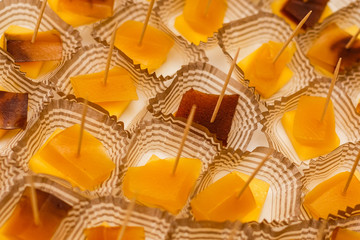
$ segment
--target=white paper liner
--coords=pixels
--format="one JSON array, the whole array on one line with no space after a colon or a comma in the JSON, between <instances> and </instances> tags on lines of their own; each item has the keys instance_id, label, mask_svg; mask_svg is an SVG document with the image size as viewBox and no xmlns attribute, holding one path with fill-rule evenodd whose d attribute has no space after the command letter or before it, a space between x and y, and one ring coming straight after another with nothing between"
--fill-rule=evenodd
<instances>
[{"instance_id":1,"label":"white paper liner","mask_svg":"<svg viewBox=\"0 0 360 240\"><path fill-rule=\"evenodd\" d=\"M192 88L205 93L216 94L220 94L226 77L225 73L211 65L204 63L197 62L184 66L180 69L171 85L165 91L149 101L150 104L148 110L157 117L163 118L180 119L173 116L180 104L183 95ZM228 142L227 147L245 150L254 132L257 128L258 121L260 120L260 112L259 105L255 98L249 89L239 82L231 78L226 91L225 94L239 94L238 102L227 141ZM211 133L206 128L193 122L193 126L205 132L210 136L215 136Z\"/></svg>"},{"instance_id":2,"label":"white paper liner","mask_svg":"<svg viewBox=\"0 0 360 240\"><path fill-rule=\"evenodd\" d=\"M55 29L60 33L63 46L62 58L58 66L52 71L44 75L37 78L36 81L42 81L47 84L47 79L57 72L61 68L65 61L69 60L76 51L81 45L81 38L78 32L64 22L47 6L45 9L39 29L39 31L45 31ZM41 2L34 0L4 0L0 2L0 36L11 25L17 25L30 28L34 28L36 24L40 9Z\"/></svg>"},{"instance_id":3,"label":"white paper liner","mask_svg":"<svg viewBox=\"0 0 360 240\"><path fill-rule=\"evenodd\" d=\"M75 225L76 220L79 218L76 214L80 208L80 201L84 201L86 198L80 194L65 186L49 179L38 175L33 175L32 178L35 188L53 195L60 199L71 206L73 207L68 213L68 215L64 218L56 231L53 236L54 239L65 239L60 237L63 232ZM31 175L26 175L20 174L14 178L10 179L2 185L2 189L0 201L0 227L5 223L12 213L22 195L25 188L31 186Z\"/></svg>"},{"instance_id":4,"label":"white paper liner","mask_svg":"<svg viewBox=\"0 0 360 240\"><path fill-rule=\"evenodd\" d=\"M304 175L301 179L302 185L303 185L302 190L304 196L320 183L341 172L345 172L346 171L350 172L360 149L360 142L356 143L347 143L342 145L338 148L326 156L320 157L317 159L313 159L309 162L309 166L303 170ZM340 217L338 216L347 217L354 215L355 210L351 208L346 209L341 209L335 217ZM302 206L302 218L309 219L310 217ZM356 170L358 171L360 170L359 165Z\"/></svg>"},{"instance_id":5,"label":"white paper liner","mask_svg":"<svg viewBox=\"0 0 360 240\"><path fill-rule=\"evenodd\" d=\"M230 63L233 61L233 54L240 46L240 53L242 52L246 54L238 57L241 59L253 52L264 43L270 41L282 42L284 43L291 34L293 30L282 19L272 14L260 12L259 14L235 21L229 23L225 25L219 30L218 37L219 45ZM296 51L290 61L287 65L293 73L292 77L286 85L268 99L261 99L261 101L268 103L272 103L282 97L291 95L309 84L309 82L315 79L316 75L309 61L300 49L298 41L294 40L293 41L296 47ZM236 66L235 71L239 80L243 81L247 86L249 82L244 75L243 70ZM257 98L260 98L260 94L256 93Z\"/></svg>"},{"instance_id":6,"label":"white paper liner","mask_svg":"<svg viewBox=\"0 0 360 240\"><path fill-rule=\"evenodd\" d=\"M172 31L174 35L184 38L187 41L176 29L174 26L174 22L176 17L182 14L185 4L185 0L161 0L157 2L157 6L154 10L160 17L161 21ZM237 1L239 0L227 0L227 10L224 19L224 23L226 23L256 14L258 11L254 4L247 0ZM209 37L207 42L200 42L200 47L205 49L213 47L217 44L217 37L216 39L217 32L214 32L214 35L211 37Z\"/></svg>"},{"instance_id":7,"label":"white paper liner","mask_svg":"<svg viewBox=\"0 0 360 240\"><path fill-rule=\"evenodd\" d=\"M162 75L166 80L172 77L181 66L194 61L208 61L204 51L198 48L194 45L189 45L185 40L174 35L160 20L159 15L158 17L153 10L149 21L149 25L153 26L169 35L175 42L167 57L167 59L163 65L159 69L155 70L156 75L161 78ZM95 24L92 35L98 42L109 44L112 32L113 32L116 21L120 25L128 20L132 20L144 22L149 4L150 3L146 1L135 3L129 3L126 7L121 9L114 14L114 16L99 24ZM140 68L139 63L135 67Z\"/></svg>"},{"instance_id":8,"label":"white paper liner","mask_svg":"<svg viewBox=\"0 0 360 240\"><path fill-rule=\"evenodd\" d=\"M65 63L63 67L54 77L49 80L55 87L59 94L68 98L75 98L75 96L66 96L69 95L75 95L70 81L70 77L104 71L105 69L109 48L102 44L98 43L81 48L73 57L73 58ZM123 115L119 119L127 124L127 128L129 128L133 125L140 119L136 119L136 115L142 111L142 110L139 106L146 108L149 98L153 97L158 93L163 91L166 89L165 82L166 82L164 78L159 79L153 74L149 75L146 71L135 68L130 59L124 54L116 49L114 49L110 69L115 66L119 66L123 68L128 72L136 87L139 98L137 101L132 101Z\"/></svg>"},{"instance_id":9,"label":"white paper liner","mask_svg":"<svg viewBox=\"0 0 360 240\"><path fill-rule=\"evenodd\" d=\"M140 166L145 164L153 154L154 154L161 158L175 158L179 149L186 123L181 121L170 119L166 121L160 119L152 118L154 119L141 121L133 133L127 154L122 160L123 167L120 178L121 178L121 183L129 167ZM192 126L187 137L185 145L182 152L181 157L201 159L202 164L202 168L201 172L204 172L215 156L220 149L220 144L215 142L213 138L198 130ZM183 209L176 217L187 217L188 213L186 209ZM121 195L123 196L122 189L121 187L116 190L121 191ZM200 176L197 181L197 183L200 179Z\"/></svg>"},{"instance_id":10,"label":"white paper liner","mask_svg":"<svg viewBox=\"0 0 360 240\"><path fill-rule=\"evenodd\" d=\"M80 210L78 215L80 216L77 220L76 224L67 235L65 235L63 239L85 239L84 230L85 229L99 226L105 222L110 226L122 226L128 207L130 203L121 198L116 198L108 196L94 199L92 200ZM173 216L165 212L158 209L150 208L136 204L130 218L127 226L138 226L144 228L146 239L156 240L157 239L164 239L168 233L171 225L174 220Z\"/></svg>"},{"instance_id":11,"label":"white paper liner","mask_svg":"<svg viewBox=\"0 0 360 240\"><path fill-rule=\"evenodd\" d=\"M75 124L80 124L83 110L83 104L74 100L59 100L54 100L44 109L39 118L30 129L28 129L24 135L14 147L13 151L9 157L9 161L16 161L18 167L25 172L29 171L28 163L31 158L39 149L53 132L58 128L64 129ZM109 156L116 165L109 178L101 184L98 188L93 191L84 191L90 196L99 196L112 194L114 188L118 188L120 184L118 177L120 169L120 161L125 155L129 141L128 134L123 128L122 124L118 123L104 112L99 111L94 106L90 104L87 112L86 119L85 129L102 142Z\"/></svg>"},{"instance_id":12,"label":"white paper liner","mask_svg":"<svg viewBox=\"0 0 360 240\"><path fill-rule=\"evenodd\" d=\"M281 98L281 101L275 101L273 105L268 105L268 110L263 113L264 119L260 121L263 125L262 131L265 133L271 147L282 153L297 165L308 164L310 160L304 161L300 160L282 126L281 119L283 117L284 113L296 109L300 97L304 95L319 96L326 98L330 84L331 79L322 78L310 83L309 86L290 96ZM336 83L331 98L334 106L336 131L340 139L340 145L349 142L354 142L360 140L360 118L356 113L351 101L342 88L339 83ZM313 159L314 162L318 157Z\"/></svg>"},{"instance_id":13,"label":"white paper liner","mask_svg":"<svg viewBox=\"0 0 360 240\"><path fill-rule=\"evenodd\" d=\"M26 128L29 129L42 110L44 105L48 103L53 97L53 94L51 88L41 83L37 83L27 78L22 74L18 70L18 66L14 65L8 58L0 54L0 85L8 91L11 92L17 92L28 93L28 109L27 124ZM10 133L1 138L1 143L0 156L7 156L9 153L11 148L22 135L23 137L24 131L20 130L16 135Z\"/></svg>"},{"instance_id":14,"label":"white paper liner","mask_svg":"<svg viewBox=\"0 0 360 240\"><path fill-rule=\"evenodd\" d=\"M268 195L259 220L265 219L268 221L282 221L296 218L300 215L301 195L301 184L300 180L301 174L294 164L280 153L275 151L265 163L255 177L270 184ZM246 174L250 176L255 170L260 163L272 149L263 147L259 147L251 152L245 152L229 150L223 150L216 156L194 191L192 198L205 189L214 182L227 174L234 171L238 171Z\"/></svg>"},{"instance_id":15,"label":"white paper liner","mask_svg":"<svg viewBox=\"0 0 360 240\"><path fill-rule=\"evenodd\" d=\"M233 222L235 223L228 222L218 223L206 221L196 222L189 219L177 219L174 224L172 230L169 234L169 239L178 240L206 240L210 239L215 240L230 239L231 236L234 239L242 239L240 240L252 239L252 231L250 227L246 224L242 224L239 222Z\"/></svg>"}]
</instances>

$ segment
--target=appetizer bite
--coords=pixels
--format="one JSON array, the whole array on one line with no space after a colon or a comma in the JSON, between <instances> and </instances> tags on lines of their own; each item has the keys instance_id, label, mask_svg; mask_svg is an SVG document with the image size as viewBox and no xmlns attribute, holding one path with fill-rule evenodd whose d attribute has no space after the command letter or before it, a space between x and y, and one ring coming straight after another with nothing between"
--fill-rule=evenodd
<instances>
[{"instance_id":1,"label":"appetizer bite","mask_svg":"<svg viewBox=\"0 0 360 240\"><path fill-rule=\"evenodd\" d=\"M360 233L358 232L352 231L348 229L344 228L337 227L332 233L331 238L331 240L360 240Z\"/></svg>"}]
</instances>

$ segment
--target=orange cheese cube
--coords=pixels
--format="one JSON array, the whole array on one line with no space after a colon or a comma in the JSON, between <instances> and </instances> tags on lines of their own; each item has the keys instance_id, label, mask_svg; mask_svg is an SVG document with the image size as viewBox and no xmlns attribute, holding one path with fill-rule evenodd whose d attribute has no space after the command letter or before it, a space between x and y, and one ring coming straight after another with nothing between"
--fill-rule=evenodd
<instances>
[{"instance_id":1,"label":"orange cheese cube","mask_svg":"<svg viewBox=\"0 0 360 240\"><path fill-rule=\"evenodd\" d=\"M333 232L331 238L331 240L360 240L360 233L358 232L353 231L343 228L341 228L337 227Z\"/></svg>"},{"instance_id":2,"label":"orange cheese cube","mask_svg":"<svg viewBox=\"0 0 360 240\"><path fill-rule=\"evenodd\" d=\"M125 196L130 199L136 198L137 201L151 207L156 207L164 209L175 215L183 208L193 188L201 170L201 161L198 159L184 158L180 158L175 174L171 174L175 163L175 158L161 159L152 158L146 165L138 167L130 167L125 176L123 182L123 191Z\"/></svg>"},{"instance_id":3,"label":"orange cheese cube","mask_svg":"<svg viewBox=\"0 0 360 240\"><path fill-rule=\"evenodd\" d=\"M141 68L145 69L146 67L149 71L153 71L161 66L165 61L170 50L174 44L174 40L169 36L165 33L149 25L147 27L143 41L139 47L139 42L143 26L143 23L135 21L130 20L123 23L117 30L116 35L115 46L122 51L133 60L135 64L140 64Z\"/></svg>"},{"instance_id":4,"label":"orange cheese cube","mask_svg":"<svg viewBox=\"0 0 360 240\"><path fill-rule=\"evenodd\" d=\"M87 240L116 240L121 230L121 226L117 227L99 226L98 227L90 228L85 229L84 232L85 235ZM140 227L127 226L124 233L122 240L145 240L145 235L144 228Z\"/></svg>"},{"instance_id":5,"label":"orange cheese cube","mask_svg":"<svg viewBox=\"0 0 360 240\"><path fill-rule=\"evenodd\" d=\"M114 0L58 0L58 11L68 11L77 14L89 17L98 18L98 19L105 18L112 16L113 12Z\"/></svg>"},{"instance_id":6,"label":"orange cheese cube","mask_svg":"<svg viewBox=\"0 0 360 240\"><path fill-rule=\"evenodd\" d=\"M322 218L326 219L329 214L337 215L338 210L345 210L347 206L353 207L360 203L360 182L356 175L354 176L345 195L343 194L343 190L345 186L347 180L349 176L349 172L342 172L319 184L311 191L305 196L303 204L305 208L313 218L317 219Z\"/></svg>"},{"instance_id":7,"label":"orange cheese cube","mask_svg":"<svg viewBox=\"0 0 360 240\"><path fill-rule=\"evenodd\" d=\"M293 74L290 69L285 65L290 62L295 50L294 45L291 45L286 49L274 64L273 61L277 54L284 44L270 41L264 44L259 48L251 54L242 60L238 63L239 67L243 70L245 74L245 78L250 80L249 86L254 87L259 94L264 98L269 98L284 86L291 78Z\"/></svg>"},{"instance_id":8,"label":"orange cheese cube","mask_svg":"<svg viewBox=\"0 0 360 240\"><path fill-rule=\"evenodd\" d=\"M29 163L29 167L35 172L40 172L39 170L51 171L54 175L65 179L74 185L87 190L93 190L108 178L115 167L115 165L107 154L105 149L101 142L84 130L82 144L81 153L79 157L77 157L77 147L80 129L80 126L76 124L62 131L58 131L56 135L51 136L49 140L43 146L32 158ZM45 167L50 165L50 170ZM35 170L31 168L35 166Z\"/></svg>"}]
</instances>

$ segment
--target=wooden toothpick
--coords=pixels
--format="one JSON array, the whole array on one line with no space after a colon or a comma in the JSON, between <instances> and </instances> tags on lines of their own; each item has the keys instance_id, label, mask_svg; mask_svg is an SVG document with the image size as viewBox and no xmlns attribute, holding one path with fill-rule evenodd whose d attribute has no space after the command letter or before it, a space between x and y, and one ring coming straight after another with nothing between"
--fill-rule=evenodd
<instances>
[{"instance_id":1,"label":"wooden toothpick","mask_svg":"<svg viewBox=\"0 0 360 240\"><path fill-rule=\"evenodd\" d=\"M141 35L139 41L138 46L141 46L142 44L143 39L145 34L146 29L151 15L151 13L155 0L151 0L148 10L147 14L143 27Z\"/></svg>"},{"instance_id":2,"label":"wooden toothpick","mask_svg":"<svg viewBox=\"0 0 360 240\"><path fill-rule=\"evenodd\" d=\"M191 125L193 121L194 116L196 111L196 105L193 105L191 109L190 113L187 120L186 126L184 131L182 140L176 157L175 162L172 173L174 175L176 171L179 161L183 148L185 144L186 139Z\"/></svg>"},{"instance_id":3,"label":"wooden toothpick","mask_svg":"<svg viewBox=\"0 0 360 240\"><path fill-rule=\"evenodd\" d=\"M300 31L301 28L305 23L311 14L312 12L312 10L310 10L306 16L301 20L293 32L287 40L284 45L281 49L276 56L273 61L273 63L275 63L281 55L292 40L296 34Z\"/></svg>"},{"instance_id":4,"label":"wooden toothpick","mask_svg":"<svg viewBox=\"0 0 360 240\"><path fill-rule=\"evenodd\" d=\"M136 197L134 197L129 204L126 212L126 216L125 217L119 234L117 240L122 240L123 237L127 226L134 208L135 207Z\"/></svg>"},{"instance_id":5,"label":"wooden toothpick","mask_svg":"<svg viewBox=\"0 0 360 240\"><path fill-rule=\"evenodd\" d=\"M34 184L33 180L33 176L31 173L30 178L30 196L31 206L33 214L33 219L36 226L39 226L40 224L40 219L38 205L36 190Z\"/></svg>"},{"instance_id":6,"label":"wooden toothpick","mask_svg":"<svg viewBox=\"0 0 360 240\"><path fill-rule=\"evenodd\" d=\"M39 28L42 18L47 2L47 0L43 0L40 11L39 16L37 20L36 26L35 26L33 35L31 41L31 43L34 43L36 39L36 38Z\"/></svg>"},{"instance_id":7,"label":"wooden toothpick","mask_svg":"<svg viewBox=\"0 0 360 240\"><path fill-rule=\"evenodd\" d=\"M224 96L225 94L226 89L229 82L235 66L236 64L237 59L239 54L240 48L238 48L235 56L233 60L227 76L225 81L220 95L216 104L216 106L213 112L210 122L213 123L215 120Z\"/></svg>"},{"instance_id":8,"label":"wooden toothpick","mask_svg":"<svg viewBox=\"0 0 360 240\"><path fill-rule=\"evenodd\" d=\"M88 101L89 100L85 99L84 104L82 115L81 123L80 127L79 142L78 140L77 155L75 156L79 157L81 152L82 141L84 129L85 124L86 116L88 105Z\"/></svg>"},{"instance_id":9,"label":"wooden toothpick","mask_svg":"<svg viewBox=\"0 0 360 240\"><path fill-rule=\"evenodd\" d=\"M351 171L344 188L342 194L345 195L346 195L346 193L351 182L353 176L359 163L360 159L360 150L353 165Z\"/></svg>"},{"instance_id":10,"label":"wooden toothpick","mask_svg":"<svg viewBox=\"0 0 360 240\"><path fill-rule=\"evenodd\" d=\"M116 38L116 33L118 26L119 22L116 22L115 25L111 38L107 61L105 69L104 78L104 84L106 87L108 76L108 74L110 66L112 55L114 47L114 43Z\"/></svg>"},{"instance_id":11,"label":"wooden toothpick","mask_svg":"<svg viewBox=\"0 0 360 240\"><path fill-rule=\"evenodd\" d=\"M330 86L327 96L323 111L321 117L320 122L322 122L325 116L328 107L329 101L330 103L331 96L335 83L337 79L341 63L342 59L343 58L339 58L339 59L336 66L333 76Z\"/></svg>"},{"instance_id":12,"label":"wooden toothpick","mask_svg":"<svg viewBox=\"0 0 360 240\"><path fill-rule=\"evenodd\" d=\"M250 177L248 179L242 188L237 197L238 198L242 197L241 196L249 185L258 172L265 163L270 157L270 155L272 155L274 151L275 150L270 150L266 155L259 165L257 167Z\"/></svg>"},{"instance_id":13,"label":"wooden toothpick","mask_svg":"<svg viewBox=\"0 0 360 240\"><path fill-rule=\"evenodd\" d=\"M351 47L357 38L360 33L360 27L354 36L352 36L352 37L348 43L346 44L345 48L347 49L351 48Z\"/></svg>"}]
</instances>

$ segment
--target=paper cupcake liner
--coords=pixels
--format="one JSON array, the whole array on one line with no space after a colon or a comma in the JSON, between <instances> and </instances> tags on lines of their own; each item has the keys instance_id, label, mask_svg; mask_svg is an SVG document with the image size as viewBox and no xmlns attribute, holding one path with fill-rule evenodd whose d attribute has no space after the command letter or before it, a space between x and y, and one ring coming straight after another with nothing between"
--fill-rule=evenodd
<instances>
[{"instance_id":1,"label":"paper cupcake liner","mask_svg":"<svg viewBox=\"0 0 360 240\"><path fill-rule=\"evenodd\" d=\"M360 99L360 80L359 82L360 74L360 66L356 67L355 67L348 72L344 74L339 74L338 79L337 81L340 82L341 86L343 87L345 91L352 101L355 108L356 108L359 103Z\"/></svg>"},{"instance_id":2,"label":"paper cupcake liner","mask_svg":"<svg viewBox=\"0 0 360 240\"><path fill-rule=\"evenodd\" d=\"M63 239L85 239L84 229L99 226L105 222L110 226L120 226L123 224L126 214L128 206L130 203L121 198L116 198L109 196L107 197L103 197L91 200L88 204L81 209L76 224L67 235L65 235ZM144 228L146 239L164 239L168 233L171 225L174 219L171 215L158 209L150 208L136 204L129 220L128 226L139 226Z\"/></svg>"},{"instance_id":3,"label":"paper cupcake liner","mask_svg":"<svg viewBox=\"0 0 360 240\"><path fill-rule=\"evenodd\" d=\"M132 135L127 154L122 160L123 167L120 177L122 182L125 175L129 167L133 167L145 164L153 154L154 154L161 158L176 157L182 138L186 123L171 119L164 121L160 119L153 118L153 119L140 122L135 130L131 135ZM213 159L216 154L220 149L220 144L216 143L213 138L209 137L204 133L198 130L194 127L191 127L182 152L181 157L194 158L200 159L202 162L202 172L204 172ZM188 212L184 208L176 217L188 217ZM121 191L123 197L122 188L118 188L117 191ZM197 181L198 183L200 176Z\"/></svg>"},{"instance_id":4,"label":"paper cupcake liner","mask_svg":"<svg viewBox=\"0 0 360 240\"><path fill-rule=\"evenodd\" d=\"M149 24L166 33L176 42L170 51L164 64L159 69L155 70L155 74L160 78L170 79L182 65L184 65L194 61L208 61L204 51L198 48L194 45L189 45L185 40L174 35L160 20L159 16L153 11L149 21ZM116 22L122 23L128 20L134 20L143 22L145 19L149 4L150 3L146 1L135 3L129 3L126 7L116 12L113 17L110 18L99 24L96 24L93 30L92 35L96 41L101 42L108 45ZM138 63L135 67L140 69L140 65Z\"/></svg>"},{"instance_id":5,"label":"paper cupcake liner","mask_svg":"<svg viewBox=\"0 0 360 240\"><path fill-rule=\"evenodd\" d=\"M263 125L262 131L265 133L271 147L282 153L297 165L308 164L310 160L302 161L300 160L285 132L281 123L281 119L284 113L293 110L297 108L298 101L301 96L305 95L326 97L327 95L331 80L324 78L320 78L315 81L310 83L309 86L290 96L281 98L281 100L276 102L272 105L268 105L268 110L263 113L264 118L260 121ZM354 142L360 140L360 131L358 126L360 125L360 118L356 113L351 101L342 88L339 83L336 83L331 98L334 106L336 130L340 138L340 145L349 142ZM313 159L314 162L318 157Z\"/></svg>"},{"instance_id":6,"label":"paper cupcake liner","mask_svg":"<svg viewBox=\"0 0 360 240\"><path fill-rule=\"evenodd\" d=\"M46 104L53 98L53 94L51 88L41 83L37 83L27 78L22 74L18 72L18 67L15 65L8 59L4 56L0 54L0 86L1 86L11 92L19 92L28 93L28 104L27 129L31 126L42 110L45 104ZM18 140L24 134L24 130L20 130L14 137L5 136L0 140L4 142L4 147L1 148L0 152L0 156L7 156L11 148Z\"/></svg>"},{"instance_id":7,"label":"paper cupcake liner","mask_svg":"<svg viewBox=\"0 0 360 240\"><path fill-rule=\"evenodd\" d=\"M338 227L347 229L353 231L360 232L360 217L359 215L355 215L351 217L346 219L341 219L329 220L328 223L327 227L324 232L325 236L325 239L330 239L331 236L333 231Z\"/></svg>"},{"instance_id":8,"label":"paper cupcake liner","mask_svg":"<svg viewBox=\"0 0 360 240\"><path fill-rule=\"evenodd\" d=\"M296 39L302 52L306 54L311 47L313 42L319 37L321 32L328 26L333 23L336 23L340 28L345 29L354 25L359 26L360 24L360 2L356 1L341 9L325 19L321 24L316 24L313 28L308 30L305 34L299 34ZM321 72L317 72L318 75L321 75ZM347 2L345 1L337 1L340 2Z\"/></svg>"},{"instance_id":9,"label":"paper cupcake liner","mask_svg":"<svg viewBox=\"0 0 360 240\"><path fill-rule=\"evenodd\" d=\"M81 38L78 32L64 22L48 7L46 7L43 16L39 29L39 31L45 31L55 29L60 33L63 47L62 59L56 69L44 75L37 78L36 81L42 81L47 84L47 79L56 73L66 61L70 59L77 49L81 47ZM41 2L34 0L4 0L0 2L0 36L11 25L18 25L30 28L34 28L36 24L40 9Z\"/></svg>"},{"instance_id":10,"label":"paper cupcake liner","mask_svg":"<svg viewBox=\"0 0 360 240\"><path fill-rule=\"evenodd\" d=\"M81 102L65 100L54 100L44 109L39 118L30 129L28 129L24 135L14 147L13 151L9 157L9 161L15 161L20 169L25 172L29 171L28 163L31 158L45 142L48 137L58 128L64 129L75 124L80 124L83 110L83 105ZM112 194L114 188L118 188L120 184L118 177L121 165L120 161L125 155L129 141L128 134L123 128L122 124L117 122L106 114L94 108L90 104L87 112L86 119L85 129L102 142L109 156L116 165L115 169L112 171L111 176L94 191L84 191L90 196L107 195Z\"/></svg>"},{"instance_id":11,"label":"paper cupcake liner","mask_svg":"<svg viewBox=\"0 0 360 240\"><path fill-rule=\"evenodd\" d=\"M86 200L83 196L64 186L47 178L36 175L33 175L32 179L34 184L35 188L51 194L55 196L68 204L73 207L68 214L62 221L60 225L53 236L53 239L65 239L60 237L62 233L73 226L79 217L75 213L79 211L80 206L79 202ZM21 174L13 179L9 179L9 180L2 188L3 190L1 195L0 204L0 227L5 223L12 213L22 195L25 188L31 186L31 176Z\"/></svg>"},{"instance_id":12,"label":"paper cupcake liner","mask_svg":"<svg viewBox=\"0 0 360 240\"><path fill-rule=\"evenodd\" d=\"M218 223L205 221L197 222L193 221L190 219L180 219L176 220L172 230L169 234L169 239L178 240L206 240L211 239L215 240L230 239L233 237L233 239L242 239L240 240L252 239L252 230L247 224L243 224L239 222L233 222L235 223L228 222Z\"/></svg>"},{"instance_id":13,"label":"paper cupcake liner","mask_svg":"<svg viewBox=\"0 0 360 240\"><path fill-rule=\"evenodd\" d=\"M165 119L169 118L178 120L181 119L173 116L180 104L182 97L182 95L192 88L205 93L216 94L220 94L226 77L225 73L211 65L204 63L197 62L184 66L180 69L171 85L164 92L159 94L154 98L149 100L149 112L160 118ZM253 133L257 128L258 121L260 120L260 112L259 105L251 92L243 85L239 82L231 78L225 94L239 94L238 102L227 141L228 142L227 147L245 150L248 145ZM207 135L216 137L215 135L209 132L207 128L195 123L192 125L200 130L206 132Z\"/></svg>"},{"instance_id":14,"label":"paper cupcake liner","mask_svg":"<svg viewBox=\"0 0 360 240\"><path fill-rule=\"evenodd\" d=\"M265 219L268 221L282 221L296 218L300 215L301 195L301 184L300 180L301 174L294 164L280 153L275 151L265 163L255 177L270 184L268 195L259 220ZM246 174L250 176L271 149L263 147L259 147L251 152L245 152L229 150L223 150L215 157L214 161L210 164L208 169L197 186L192 197L194 197L205 189L220 177L234 171L238 171Z\"/></svg>"},{"instance_id":15,"label":"paper cupcake liner","mask_svg":"<svg viewBox=\"0 0 360 240\"><path fill-rule=\"evenodd\" d=\"M231 63L233 60L233 53L240 47L240 52L245 52L244 58L263 44L269 41L283 42L284 43L291 34L292 30L282 19L272 14L260 12L260 13L243 19L231 22L223 26L219 31L218 37L219 45L227 58ZM267 99L261 99L261 101L268 103L272 103L282 97L291 95L308 85L310 81L315 79L316 75L309 61L300 49L299 44L302 44L295 40L296 51L291 60L287 65L293 73L293 75L289 82L271 97ZM244 75L243 70L236 66L235 70L237 77L247 85L249 84L246 74ZM260 96L253 87L251 87L259 100Z\"/></svg>"},{"instance_id":16,"label":"paper cupcake liner","mask_svg":"<svg viewBox=\"0 0 360 240\"><path fill-rule=\"evenodd\" d=\"M63 67L54 77L49 80L55 87L61 96L69 98L75 98L75 96L67 96L70 95L75 95L70 81L70 77L97 72L104 71L105 69L109 48L106 46L98 43L96 44L84 47L77 52L72 59L66 62ZM136 105L128 107L129 111L137 113L129 117L120 117L119 119L123 121L128 125L132 125L136 124L136 114L142 112L138 105L142 105L145 109L149 98L153 97L158 93L163 91L166 89L165 82L166 82L164 78L159 79L153 74L149 75L146 71L142 71L134 67L129 58L120 51L114 49L110 68L115 66L119 66L127 70L136 87L139 97Z\"/></svg>"},{"instance_id":17,"label":"paper cupcake liner","mask_svg":"<svg viewBox=\"0 0 360 240\"><path fill-rule=\"evenodd\" d=\"M360 142L356 143L347 143L342 145L338 148L326 156L320 157L317 159L313 159L309 162L309 166L303 170L304 175L301 180L303 186L302 191L304 196L316 186L325 180L330 178L338 173L347 171L351 171L353 165L357 155L360 150ZM340 210L337 215L330 215L330 218L347 217L354 215L354 209L349 207L346 209L338 209ZM302 206L302 216L306 219L310 218L310 217ZM357 168L358 172L360 169L358 166Z\"/></svg>"},{"instance_id":18,"label":"paper cupcake liner","mask_svg":"<svg viewBox=\"0 0 360 240\"><path fill-rule=\"evenodd\" d=\"M182 14L185 4L185 0L175 0L177 1L169 0L161 0L157 4L157 6L154 10L159 16L161 20L173 33L175 35L183 38L179 32L175 29L174 24L174 19L178 16ZM236 20L249 16L256 14L258 10L250 1L246 0L241 1L233 0L229 0L227 3L227 10L224 19L224 23ZM213 37L209 37L207 42L200 42L199 48L200 47L204 49L214 47L217 43L216 33L215 31Z\"/></svg>"}]
</instances>

